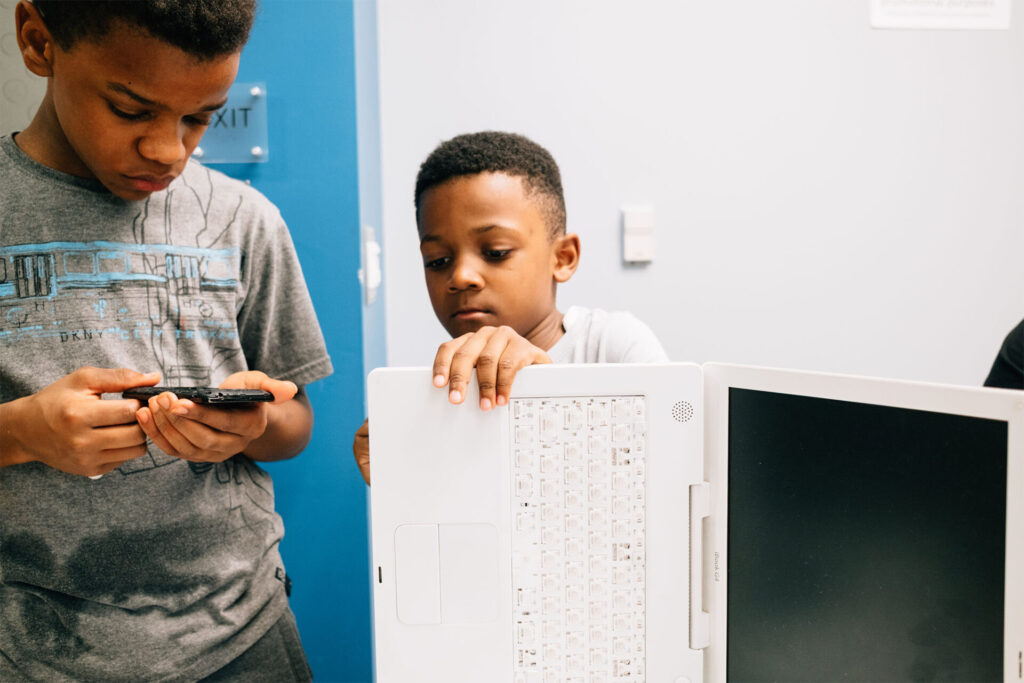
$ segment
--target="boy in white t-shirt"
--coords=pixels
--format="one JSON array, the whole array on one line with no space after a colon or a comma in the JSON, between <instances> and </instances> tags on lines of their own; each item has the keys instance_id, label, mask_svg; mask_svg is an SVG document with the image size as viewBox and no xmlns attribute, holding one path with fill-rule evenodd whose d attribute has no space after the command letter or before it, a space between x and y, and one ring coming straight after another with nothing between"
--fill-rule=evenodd
<instances>
[{"instance_id":1,"label":"boy in white t-shirt","mask_svg":"<svg viewBox=\"0 0 1024 683\"><path fill-rule=\"evenodd\" d=\"M558 166L547 150L521 135L498 132L483 132L458 136L438 146L421 165L414 192L416 215L427 288L435 314L453 339L439 346L433 366L434 386L447 387L451 403L461 404L475 367L480 391L480 409L506 405L514 377L525 366L542 363L640 363L667 362L667 356L651 330L631 314L573 307L564 315L556 308L556 286L571 279L580 261L580 238L566 232L566 211ZM369 484L368 424L364 422L357 432L352 449L363 476Z\"/></svg>"}]
</instances>

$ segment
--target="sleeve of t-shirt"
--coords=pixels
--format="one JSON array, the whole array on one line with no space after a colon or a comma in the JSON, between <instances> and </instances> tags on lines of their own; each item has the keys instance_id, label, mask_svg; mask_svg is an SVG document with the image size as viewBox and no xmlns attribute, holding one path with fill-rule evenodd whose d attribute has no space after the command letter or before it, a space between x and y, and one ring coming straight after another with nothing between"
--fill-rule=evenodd
<instances>
[{"instance_id":1,"label":"sleeve of t-shirt","mask_svg":"<svg viewBox=\"0 0 1024 683\"><path fill-rule=\"evenodd\" d=\"M1024 389L1024 321L1020 322L1006 337L996 357L984 386L1014 389Z\"/></svg>"},{"instance_id":2,"label":"sleeve of t-shirt","mask_svg":"<svg viewBox=\"0 0 1024 683\"><path fill-rule=\"evenodd\" d=\"M281 216L274 209L253 231L248 241L242 270L246 283L244 302L238 314L238 325L241 343L249 368L262 371L271 377L292 381L301 386L328 376L333 369L290 234Z\"/></svg>"},{"instance_id":3,"label":"sleeve of t-shirt","mask_svg":"<svg viewBox=\"0 0 1024 683\"><path fill-rule=\"evenodd\" d=\"M628 312L616 312L609 314L605 354L607 363L664 363L670 360L653 331L644 323Z\"/></svg>"}]
</instances>

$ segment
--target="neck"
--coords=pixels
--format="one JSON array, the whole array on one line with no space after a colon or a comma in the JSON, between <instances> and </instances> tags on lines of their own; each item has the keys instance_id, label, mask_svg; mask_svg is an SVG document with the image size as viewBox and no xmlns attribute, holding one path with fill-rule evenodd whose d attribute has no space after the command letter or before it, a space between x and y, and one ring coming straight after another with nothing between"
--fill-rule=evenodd
<instances>
[{"instance_id":1,"label":"neck","mask_svg":"<svg viewBox=\"0 0 1024 683\"><path fill-rule=\"evenodd\" d=\"M30 124L16 136L16 144L28 156L40 164L71 175L88 178L94 177L90 170L83 164L71 147L57 119L49 86L46 95Z\"/></svg>"},{"instance_id":2,"label":"neck","mask_svg":"<svg viewBox=\"0 0 1024 683\"><path fill-rule=\"evenodd\" d=\"M550 350L561 337L564 336L564 330L562 326L563 315L556 309L552 309L543 319L523 336L532 344L545 351Z\"/></svg>"}]
</instances>

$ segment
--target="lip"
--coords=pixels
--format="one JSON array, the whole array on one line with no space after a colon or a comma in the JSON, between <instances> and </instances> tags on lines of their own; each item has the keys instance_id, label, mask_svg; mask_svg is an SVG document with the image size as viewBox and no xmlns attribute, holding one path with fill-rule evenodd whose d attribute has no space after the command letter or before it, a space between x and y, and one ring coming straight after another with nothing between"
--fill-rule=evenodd
<instances>
[{"instance_id":1,"label":"lip","mask_svg":"<svg viewBox=\"0 0 1024 683\"><path fill-rule=\"evenodd\" d=\"M467 308L469 307L459 309L453 313L451 317L457 320L472 320L484 317L493 314L489 310L477 308Z\"/></svg>"},{"instance_id":2,"label":"lip","mask_svg":"<svg viewBox=\"0 0 1024 683\"><path fill-rule=\"evenodd\" d=\"M136 190L149 193L161 191L167 188L176 176L172 175L164 176L143 175L129 176L125 177Z\"/></svg>"}]
</instances>

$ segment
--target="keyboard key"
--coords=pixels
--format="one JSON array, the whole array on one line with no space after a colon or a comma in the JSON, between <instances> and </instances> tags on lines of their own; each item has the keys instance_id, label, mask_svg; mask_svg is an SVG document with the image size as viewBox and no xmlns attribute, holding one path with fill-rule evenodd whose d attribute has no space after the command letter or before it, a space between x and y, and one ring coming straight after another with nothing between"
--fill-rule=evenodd
<instances>
[{"instance_id":1,"label":"keyboard key","mask_svg":"<svg viewBox=\"0 0 1024 683\"><path fill-rule=\"evenodd\" d=\"M536 526L536 519L532 510L525 510L517 514L516 522L517 530L525 532L533 531Z\"/></svg>"},{"instance_id":2,"label":"keyboard key","mask_svg":"<svg viewBox=\"0 0 1024 683\"><path fill-rule=\"evenodd\" d=\"M527 449L518 449L516 453L516 464L522 469L529 469L533 467L536 462L536 456L533 450Z\"/></svg>"},{"instance_id":3,"label":"keyboard key","mask_svg":"<svg viewBox=\"0 0 1024 683\"><path fill-rule=\"evenodd\" d=\"M531 498L534 494L534 480L531 474L518 475L516 479L516 495L522 498Z\"/></svg>"},{"instance_id":4,"label":"keyboard key","mask_svg":"<svg viewBox=\"0 0 1024 683\"><path fill-rule=\"evenodd\" d=\"M629 424L613 424L611 432L611 438L614 443L620 443L629 442L633 435L633 426Z\"/></svg>"},{"instance_id":5,"label":"keyboard key","mask_svg":"<svg viewBox=\"0 0 1024 683\"><path fill-rule=\"evenodd\" d=\"M561 622L554 620L547 620L543 622L543 636L546 641L551 641L560 637L563 630Z\"/></svg>"},{"instance_id":6,"label":"keyboard key","mask_svg":"<svg viewBox=\"0 0 1024 683\"><path fill-rule=\"evenodd\" d=\"M536 626L531 622L519 622L517 625L517 639L521 645L530 644L536 639Z\"/></svg>"},{"instance_id":7,"label":"keyboard key","mask_svg":"<svg viewBox=\"0 0 1024 683\"><path fill-rule=\"evenodd\" d=\"M564 449L566 466L578 466L583 464L583 455L584 451L582 443L577 442L570 442L565 444Z\"/></svg>"}]
</instances>

